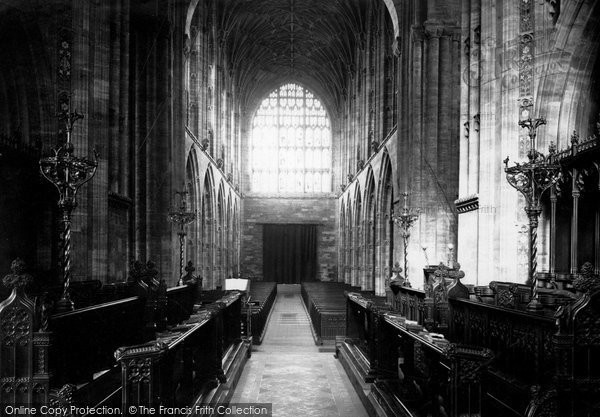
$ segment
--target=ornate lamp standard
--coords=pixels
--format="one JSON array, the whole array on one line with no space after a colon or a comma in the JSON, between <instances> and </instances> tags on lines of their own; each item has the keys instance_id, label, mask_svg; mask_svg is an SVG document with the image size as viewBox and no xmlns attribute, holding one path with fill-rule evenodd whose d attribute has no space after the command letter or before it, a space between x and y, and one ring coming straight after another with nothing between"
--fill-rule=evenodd
<instances>
[{"instance_id":1,"label":"ornate lamp standard","mask_svg":"<svg viewBox=\"0 0 600 417\"><path fill-rule=\"evenodd\" d=\"M529 220L529 262L528 281L532 286L531 300L527 307L530 310L538 310L543 307L539 300L537 284L537 235L538 221L542 210L540 203L543 193L556 183L560 174L560 166L535 149L536 130L540 125L547 124L544 118L529 119L519 121L519 126L527 128L530 142L530 148L527 154L529 161L523 164L515 163L513 167L508 166L509 157L504 160L506 177L510 185L522 193L526 201L525 211ZM549 157L556 153L556 148L551 144L549 148Z\"/></svg>"},{"instance_id":2,"label":"ornate lamp standard","mask_svg":"<svg viewBox=\"0 0 600 417\"><path fill-rule=\"evenodd\" d=\"M404 200L404 204L400 215L395 215L392 211L392 219L396 225L398 225L401 229L404 246L404 258L405 286L410 287L408 268L408 245L410 234L410 229L419 217L420 211L419 209L412 209L408 207L407 199L409 194L405 191L403 194Z\"/></svg>"},{"instance_id":3,"label":"ornate lamp standard","mask_svg":"<svg viewBox=\"0 0 600 417\"><path fill-rule=\"evenodd\" d=\"M74 123L78 120L83 118L83 115L73 112L68 109L59 115L59 120L64 121L66 128L66 140L64 144L54 149L54 155L40 159L39 163L41 174L56 187L59 193L58 206L61 212L61 221L63 225L62 259L63 275L63 294L56 306L56 312L70 311L74 309L74 305L70 298L71 262L71 219L72 211L77 207L76 194L81 186L92 179L95 174L98 165L97 160L98 155L94 148L94 159L91 160L74 156L74 148L71 137Z\"/></svg>"},{"instance_id":4,"label":"ornate lamp standard","mask_svg":"<svg viewBox=\"0 0 600 417\"><path fill-rule=\"evenodd\" d=\"M169 217L172 222L179 224L180 228L178 232L180 247L180 276L178 285L183 285L184 267L184 242L186 234L184 227L188 224L195 220L196 216L195 212L187 210L186 195L189 193L186 191L175 192L180 196L180 203L178 209L169 213Z\"/></svg>"}]
</instances>

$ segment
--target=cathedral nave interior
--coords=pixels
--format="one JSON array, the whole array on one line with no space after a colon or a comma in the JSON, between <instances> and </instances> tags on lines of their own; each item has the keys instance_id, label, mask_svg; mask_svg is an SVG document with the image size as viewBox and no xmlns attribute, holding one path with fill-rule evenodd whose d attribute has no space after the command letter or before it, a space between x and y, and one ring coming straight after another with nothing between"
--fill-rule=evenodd
<instances>
[{"instance_id":1,"label":"cathedral nave interior","mask_svg":"<svg viewBox=\"0 0 600 417\"><path fill-rule=\"evenodd\" d=\"M74 417L118 410L120 414L207 415L199 412L216 405L267 404L273 416L453 416L591 417L600 415L600 208L600 2L596 0L0 0L0 270L4 276L0 304L0 405L5 415L43 415L64 408Z\"/></svg>"}]
</instances>

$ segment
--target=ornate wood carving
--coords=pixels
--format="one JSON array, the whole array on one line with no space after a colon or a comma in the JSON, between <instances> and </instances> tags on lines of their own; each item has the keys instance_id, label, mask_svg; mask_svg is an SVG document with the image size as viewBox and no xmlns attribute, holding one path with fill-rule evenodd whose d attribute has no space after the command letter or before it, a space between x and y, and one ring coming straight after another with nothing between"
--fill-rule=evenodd
<instances>
[{"instance_id":1,"label":"ornate wood carving","mask_svg":"<svg viewBox=\"0 0 600 417\"><path fill-rule=\"evenodd\" d=\"M0 377L0 404L14 404L21 405L46 404L48 400L50 377L48 367L48 351L50 344L50 333L45 330L33 300L29 299L24 292L25 286L32 281L32 277L25 272L26 267L23 261L17 258L11 265L12 272L4 277L3 284L13 291L10 296L0 304L0 345L2 364L2 373ZM14 366L17 361L19 366Z\"/></svg>"}]
</instances>

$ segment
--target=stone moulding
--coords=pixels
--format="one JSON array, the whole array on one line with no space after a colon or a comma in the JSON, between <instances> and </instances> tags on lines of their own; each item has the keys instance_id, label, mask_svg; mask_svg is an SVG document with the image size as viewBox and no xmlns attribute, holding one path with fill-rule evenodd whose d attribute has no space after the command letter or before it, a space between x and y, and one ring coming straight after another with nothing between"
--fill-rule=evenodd
<instances>
[{"instance_id":1,"label":"stone moulding","mask_svg":"<svg viewBox=\"0 0 600 417\"><path fill-rule=\"evenodd\" d=\"M466 212L474 211L479 209L479 204L478 195L470 195L472 196L463 197L458 199L454 202L456 209L459 214L468 213Z\"/></svg>"}]
</instances>

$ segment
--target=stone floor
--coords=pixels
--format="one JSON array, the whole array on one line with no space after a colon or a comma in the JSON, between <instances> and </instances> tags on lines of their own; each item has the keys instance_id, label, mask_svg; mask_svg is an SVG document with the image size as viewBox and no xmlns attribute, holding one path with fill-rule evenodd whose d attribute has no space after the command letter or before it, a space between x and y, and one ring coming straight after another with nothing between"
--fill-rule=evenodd
<instances>
[{"instance_id":1,"label":"stone floor","mask_svg":"<svg viewBox=\"0 0 600 417\"><path fill-rule=\"evenodd\" d=\"M247 363L230 403L273 403L273 417L367 417L367 413L354 390L344 370L331 352L320 353L312 337L310 323L300 295L300 286L279 284L278 293L262 345L254 346L252 357Z\"/></svg>"}]
</instances>

